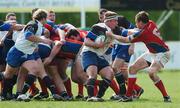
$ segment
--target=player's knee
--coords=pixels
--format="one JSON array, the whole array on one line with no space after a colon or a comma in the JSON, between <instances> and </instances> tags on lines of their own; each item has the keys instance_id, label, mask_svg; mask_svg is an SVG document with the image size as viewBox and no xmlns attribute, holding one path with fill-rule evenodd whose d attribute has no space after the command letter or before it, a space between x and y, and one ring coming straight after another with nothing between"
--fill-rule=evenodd
<instances>
[{"instance_id":1,"label":"player's knee","mask_svg":"<svg viewBox=\"0 0 180 108\"><path fill-rule=\"evenodd\" d=\"M136 74L137 73L136 66L132 65L129 67L129 74Z\"/></svg>"},{"instance_id":2,"label":"player's knee","mask_svg":"<svg viewBox=\"0 0 180 108\"><path fill-rule=\"evenodd\" d=\"M152 70L148 72L150 78L153 80L155 79L155 75L156 75L154 71L152 71Z\"/></svg>"},{"instance_id":3,"label":"player's knee","mask_svg":"<svg viewBox=\"0 0 180 108\"><path fill-rule=\"evenodd\" d=\"M71 75L71 80L76 83L80 82L79 81L78 77L73 75L72 77Z\"/></svg>"},{"instance_id":4,"label":"player's knee","mask_svg":"<svg viewBox=\"0 0 180 108\"><path fill-rule=\"evenodd\" d=\"M104 77L110 80L112 80L114 77L114 72L110 70L107 72L106 72L104 76L106 76Z\"/></svg>"},{"instance_id":5,"label":"player's knee","mask_svg":"<svg viewBox=\"0 0 180 108\"><path fill-rule=\"evenodd\" d=\"M9 72L6 72L5 70L4 74L4 78L5 78L9 79L13 77L14 74Z\"/></svg>"}]
</instances>

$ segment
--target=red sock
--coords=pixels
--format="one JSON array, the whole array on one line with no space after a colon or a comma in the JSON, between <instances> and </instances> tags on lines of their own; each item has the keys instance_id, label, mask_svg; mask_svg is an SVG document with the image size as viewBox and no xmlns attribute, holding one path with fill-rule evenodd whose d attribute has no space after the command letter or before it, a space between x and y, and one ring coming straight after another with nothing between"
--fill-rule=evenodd
<instances>
[{"instance_id":1,"label":"red sock","mask_svg":"<svg viewBox=\"0 0 180 108\"><path fill-rule=\"evenodd\" d=\"M36 90L37 89L39 88L37 88L35 83L34 82L31 86L29 91L33 94Z\"/></svg>"},{"instance_id":2,"label":"red sock","mask_svg":"<svg viewBox=\"0 0 180 108\"><path fill-rule=\"evenodd\" d=\"M164 97L167 96L168 96L168 95L162 81L160 81L162 80L158 81L155 85L160 91Z\"/></svg>"},{"instance_id":3,"label":"red sock","mask_svg":"<svg viewBox=\"0 0 180 108\"><path fill-rule=\"evenodd\" d=\"M101 80L96 80L95 83L95 85L99 85Z\"/></svg>"},{"instance_id":4,"label":"red sock","mask_svg":"<svg viewBox=\"0 0 180 108\"><path fill-rule=\"evenodd\" d=\"M39 78L38 79L42 92L48 94L47 88L46 85L45 85L43 80Z\"/></svg>"},{"instance_id":5,"label":"red sock","mask_svg":"<svg viewBox=\"0 0 180 108\"><path fill-rule=\"evenodd\" d=\"M118 94L119 94L119 89L117 84L115 80L112 80L110 84L110 86L115 93Z\"/></svg>"},{"instance_id":6,"label":"red sock","mask_svg":"<svg viewBox=\"0 0 180 108\"><path fill-rule=\"evenodd\" d=\"M66 90L69 96L73 96L71 86L71 81L69 77L64 83Z\"/></svg>"},{"instance_id":7,"label":"red sock","mask_svg":"<svg viewBox=\"0 0 180 108\"><path fill-rule=\"evenodd\" d=\"M97 86L99 85L95 84L94 89L94 96L97 96L98 91L98 87Z\"/></svg>"},{"instance_id":8,"label":"red sock","mask_svg":"<svg viewBox=\"0 0 180 108\"><path fill-rule=\"evenodd\" d=\"M134 86L134 90L139 91L141 88L139 85L135 84Z\"/></svg>"},{"instance_id":9,"label":"red sock","mask_svg":"<svg viewBox=\"0 0 180 108\"><path fill-rule=\"evenodd\" d=\"M78 95L82 95L83 97L83 88L84 88L83 84L78 84Z\"/></svg>"},{"instance_id":10,"label":"red sock","mask_svg":"<svg viewBox=\"0 0 180 108\"><path fill-rule=\"evenodd\" d=\"M137 77L136 79L136 77L131 77L133 78L128 78L128 85L126 95L127 96L129 97L132 96L134 86L136 82Z\"/></svg>"}]
</instances>

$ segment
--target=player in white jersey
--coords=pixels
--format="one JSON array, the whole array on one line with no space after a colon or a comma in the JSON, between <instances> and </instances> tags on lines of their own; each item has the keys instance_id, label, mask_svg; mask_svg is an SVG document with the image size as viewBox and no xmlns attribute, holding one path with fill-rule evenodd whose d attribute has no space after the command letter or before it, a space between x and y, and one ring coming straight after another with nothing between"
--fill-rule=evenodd
<instances>
[{"instance_id":1,"label":"player in white jersey","mask_svg":"<svg viewBox=\"0 0 180 108\"><path fill-rule=\"evenodd\" d=\"M117 24L117 15L115 12L108 11L105 15L105 23L100 23L93 25L92 30L89 32L84 41L84 46L82 50L82 62L84 70L87 73L88 77L87 86L88 97L87 101L103 101L103 99L101 98L105 93L106 90L109 86L113 77L113 71L108 62L103 56L103 55L109 47L110 43L112 42L112 38L110 38L106 37L106 31L111 31L111 29L114 29ZM97 78L97 74L101 75L102 79L103 79L100 85L99 86L99 91L96 97L94 97L94 89L95 81Z\"/></svg>"},{"instance_id":2,"label":"player in white jersey","mask_svg":"<svg viewBox=\"0 0 180 108\"><path fill-rule=\"evenodd\" d=\"M42 27L44 23L45 25L47 15L46 11L42 9L38 9L33 15L33 20L29 22L26 26L22 31L20 36L17 39L14 46L12 47L8 53L7 58L7 62L6 69L4 73L4 83L3 87L2 96L6 96L8 90L10 85L11 85L12 80L11 80L13 75L17 70L18 72L18 68L21 67L25 68L29 73L26 79L24 87L22 91L22 93L26 93L29 88L35 80L37 75L44 81L46 85L50 90L54 99L57 100L63 100L61 99L63 98L56 94L55 86L52 83L50 79L47 75L45 71L44 67L40 58L37 52L38 49L37 48L39 42L50 44L52 43L52 41L48 39L43 39L39 37L42 33ZM29 100L27 96L24 94L18 96L18 99L23 100Z\"/></svg>"}]
</instances>

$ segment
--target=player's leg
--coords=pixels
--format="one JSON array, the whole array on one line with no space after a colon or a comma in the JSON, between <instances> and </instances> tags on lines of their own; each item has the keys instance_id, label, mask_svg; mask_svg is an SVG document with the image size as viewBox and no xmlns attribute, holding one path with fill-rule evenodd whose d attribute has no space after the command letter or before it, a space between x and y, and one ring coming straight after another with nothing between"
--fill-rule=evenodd
<instances>
[{"instance_id":1,"label":"player's leg","mask_svg":"<svg viewBox=\"0 0 180 108\"><path fill-rule=\"evenodd\" d=\"M58 72L60 75L60 76L62 79L64 83L64 85L65 87L69 97L73 97L71 84L71 80L66 73L67 67L68 69L68 64L69 64L71 60L69 59L59 58L57 65L58 71Z\"/></svg>"},{"instance_id":2,"label":"player's leg","mask_svg":"<svg viewBox=\"0 0 180 108\"><path fill-rule=\"evenodd\" d=\"M144 56L146 56L146 53L144 54L138 58L135 62L135 63L132 64L129 68L128 82L126 96L129 97L131 98L129 98L125 99L127 98L122 99L122 101L132 101L132 98L134 86L136 83L137 76L136 75L138 71L145 68L149 66L147 60L144 59Z\"/></svg>"},{"instance_id":3,"label":"player's leg","mask_svg":"<svg viewBox=\"0 0 180 108\"><path fill-rule=\"evenodd\" d=\"M115 58L115 60L113 62L112 67L115 74L116 81L118 82L119 88L119 95L125 95L126 91L125 80L124 74L126 73L121 72L119 68L120 66L121 68L124 64L124 60L120 58Z\"/></svg>"},{"instance_id":4,"label":"player's leg","mask_svg":"<svg viewBox=\"0 0 180 108\"><path fill-rule=\"evenodd\" d=\"M100 74L103 80L101 81L99 87L99 91L97 95L98 98L102 98L104 96L105 92L111 83L111 81L114 77L114 74L112 68L109 66L108 66L104 67L104 68L100 70L99 74Z\"/></svg>"},{"instance_id":5,"label":"player's leg","mask_svg":"<svg viewBox=\"0 0 180 108\"><path fill-rule=\"evenodd\" d=\"M14 81L13 79L13 75L16 74L16 71L17 73L22 62L21 61L21 56L23 56L23 54L14 47L8 52L7 57L7 63L5 71L3 77L4 75L4 82L2 88L3 86L2 95L4 97L6 97L7 93L10 87L11 89L13 85L11 84L15 83L12 81Z\"/></svg>"},{"instance_id":6,"label":"player's leg","mask_svg":"<svg viewBox=\"0 0 180 108\"><path fill-rule=\"evenodd\" d=\"M71 73L71 75L72 81L76 82L78 85L78 95L75 97L78 99L80 99L84 97L84 95L83 91L84 85L86 82L88 78L87 74L85 73L81 64L81 58L79 55L75 60L72 66Z\"/></svg>"},{"instance_id":7,"label":"player's leg","mask_svg":"<svg viewBox=\"0 0 180 108\"><path fill-rule=\"evenodd\" d=\"M164 101L167 102L171 102L171 100L162 81L157 74L164 66L168 61L169 59L169 55L170 57L169 53L165 53L163 54L157 54L157 56L153 62L152 63L148 70L148 72L149 76L154 83L157 88L159 89L162 94L164 98Z\"/></svg>"},{"instance_id":8,"label":"player's leg","mask_svg":"<svg viewBox=\"0 0 180 108\"><path fill-rule=\"evenodd\" d=\"M41 59L40 58L35 61L39 64L38 69L40 71L36 71L39 72L37 74L43 81L50 91L55 101L56 100L63 100L63 96L62 98L61 96L57 94L56 88L52 81L45 71L44 66Z\"/></svg>"},{"instance_id":9,"label":"player's leg","mask_svg":"<svg viewBox=\"0 0 180 108\"><path fill-rule=\"evenodd\" d=\"M84 71L87 73L88 77L87 84L86 83L88 97L87 101L93 101L94 91L95 82L97 78L98 66L97 68L98 64L98 59L97 59L98 57L96 53L89 51L85 52L83 52L82 57L82 62Z\"/></svg>"},{"instance_id":10,"label":"player's leg","mask_svg":"<svg viewBox=\"0 0 180 108\"><path fill-rule=\"evenodd\" d=\"M52 78L57 90L58 94L64 98L64 99L68 100L69 99L68 96L67 91L66 93L65 87L63 81L60 76L58 72L57 65L49 65L48 68L48 73L51 77Z\"/></svg>"},{"instance_id":11,"label":"player's leg","mask_svg":"<svg viewBox=\"0 0 180 108\"><path fill-rule=\"evenodd\" d=\"M22 95L22 91L24 84L25 80L28 74L27 70L25 68L21 67L18 73L17 84L16 88L17 86L16 97L17 98L21 93Z\"/></svg>"}]
</instances>

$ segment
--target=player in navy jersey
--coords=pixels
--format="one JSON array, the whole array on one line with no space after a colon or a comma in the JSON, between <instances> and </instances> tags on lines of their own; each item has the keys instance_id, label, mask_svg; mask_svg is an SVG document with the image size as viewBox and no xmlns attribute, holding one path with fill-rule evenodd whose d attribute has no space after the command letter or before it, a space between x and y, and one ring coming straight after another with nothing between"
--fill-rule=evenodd
<instances>
[{"instance_id":1,"label":"player in navy jersey","mask_svg":"<svg viewBox=\"0 0 180 108\"><path fill-rule=\"evenodd\" d=\"M148 52L145 53L141 56L129 67L128 86L126 94L120 101L126 102L128 101L132 101L133 88L136 82L136 75L138 71L148 67L149 68L148 71L149 76L152 80L157 88L159 89L163 96L164 100L164 102L171 102L170 96L167 93L162 81L157 74L158 71L163 68L165 64L169 61L170 55L168 46L167 46L160 36L160 32L157 27L155 23L153 21L149 20L148 13L144 11L140 11L135 17L136 27L140 29L135 32L127 37L123 37L118 35L115 35L109 32L106 34L122 42L133 42L131 43L139 42L143 42L146 46L148 48Z\"/></svg>"}]
</instances>

